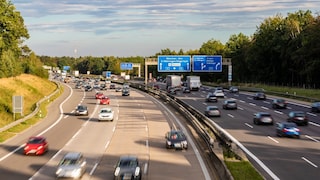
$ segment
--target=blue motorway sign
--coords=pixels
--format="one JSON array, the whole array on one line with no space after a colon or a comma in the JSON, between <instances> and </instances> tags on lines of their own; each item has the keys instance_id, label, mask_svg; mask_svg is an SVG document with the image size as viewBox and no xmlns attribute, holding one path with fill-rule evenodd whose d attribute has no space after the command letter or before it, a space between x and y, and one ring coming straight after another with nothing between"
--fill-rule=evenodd
<instances>
[{"instance_id":1,"label":"blue motorway sign","mask_svg":"<svg viewBox=\"0 0 320 180\"><path fill-rule=\"evenodd\" d=\"M158 72L190 72L191 70L191 56L175 55L171 55L165 56L167 55L160 55L162 56L158 56Z\"/></svg>"},{"instance_id":2,"label":"blue motorway sign","mask_svg":"<svg viewBox=\"0 0 320 180\"><path fill-rule=\"evenodd\" d=\"M120 69L123 70L132 70L133 68L133 63L120 63Z\"/></svg>"},{"instance_id":3,"label":"blue motorway sign","mask_svg":"<svg viewBox=\"0 0 320 180\"><path fill-rule=\"evenodd\" d=\"M106 71L106 78L111 78L111 71Z\"/></svg>"},{"instance_id":4,"label":"blue motorway sign","mask_svg":"<svg viewBox=\"0 0 320 180\"><path fill-rule=\"evenodd\" d=\"M222 56L218 55L213 55L209 56L203 55L195 55L193 56L192 67L192 71L195 72L222 72Z\"/></svg>"},{"instance_id":5,"label":"blue motorway sign","mask_svg":"<svg viewBox=\"0 0 320 180\"><path fill-rule=\"evenodd\" d=\"M70 70L70 66L63 66L63 70L66 71Z\"/></svg>"}]
</instances>

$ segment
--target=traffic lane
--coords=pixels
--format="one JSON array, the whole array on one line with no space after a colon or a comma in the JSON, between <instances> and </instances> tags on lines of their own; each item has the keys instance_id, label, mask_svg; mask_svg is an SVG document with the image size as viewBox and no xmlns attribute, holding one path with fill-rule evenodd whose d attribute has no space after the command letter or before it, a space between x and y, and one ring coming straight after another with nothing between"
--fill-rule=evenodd
<instances>
[{"instance_id":1,"label":"traffic lane","mask_svg":"<svg viewBox=\"0 0 320 180\"><path fill-rule=\"evenodd\" d=\"M88 119L88 117L80 116L74 116L74 111L76 104L80 102L83 103L92 104L97 100L90 99L86 99L83 92L76 93L71 90L70 93L71 94L70 98L67 98L65 102L61 107L63 108L67 108L70 112L63 110L63 114L59 112L59 118L57 119L51 119L54 115L51 115L52 111L48 111L49 113L46 118L50 119L51 124L46 124L49 129L39 128L35 128L39 126L42 127L44 123L40 122L32 128L29 129L21 135L25 138L20 144L24 143L28 137L40 134L47 138L49 145L49 152L42 157L39 162L40 157L31 159L29 157L29 161L19 163L15 159L21 160L19 158L23 150L22 147L16 152L11 155L8 161L4 162L7 170L13 169L14 172L17 168L18 169L26 174L30 177L43 163L47 161L47 157L51 157L56 152L67 142L68 138L72 137L75 132L80 128L82 123ZM17 178L16 173L12 174L8 173L7 176L10 178ZM71 89L69 85L62 84L69 89ZM32 164L37 164L36 166L32 166ZM42 122L48 123L46 120ZM54 108L59 109L59 106Z\"/></svg>"},{"instance_id":2,"label":"traffic lane","mask_svg":"<svg viewBox=\"0 0 320 180\"><path fill-rule=\"evenodd\" d=\"M114 135L98 169L97 173L102 175L104 169L108 170L104 174L107 180L113 178L114 166L120 155L127 154L134 154L141 158L143 169L143 179L166 179L174 177L178 179L203 179L202 171L191 148L186 151L167 150L165 147L165 134L170 128L168 121L174 122L174 117L156 101L152 98L140 93L139 98L135 98L137 103L128 103L133 99L127 99L130 101L124 101L124 107L120 104L120 117L121 115L121 107L126 113L126 110L130 112L127 116L133 115L135 117L126 117L123 123L120 118ZM137 116L129 110L134 108L132 106L136 107L136 112L144 116L137 119ZM131 94L137 95L135 92Z\"/></svg>"},{"instance_id":3,"label":"traffic lane","mask_svg":"<svg viewBox=\"0 0 320 180\"><path fill-rule=\"evenodd\" d=\"M86 158L86 162L87 170L82 179L90 179L99 164L101 158L112 137L115 126L118 119L118 107L117 100L111 99L111 104L107 107L111 107L115 112L114 116L114 120L110 122L98 121L98 113L100 109L107 106L103 105L99 105L99 101L95 99L95 106L89 119L79 128L77 132L74 132L72 137L69 140L50 160L46 165L41 168L38 172L33 175L32 180L36 180L37 179L41 180L50 179L56 179L55 174L56 169L59 162L64 155L69 152L79 152L83 153L84 157Z\"/></svg>"}]
</instances>

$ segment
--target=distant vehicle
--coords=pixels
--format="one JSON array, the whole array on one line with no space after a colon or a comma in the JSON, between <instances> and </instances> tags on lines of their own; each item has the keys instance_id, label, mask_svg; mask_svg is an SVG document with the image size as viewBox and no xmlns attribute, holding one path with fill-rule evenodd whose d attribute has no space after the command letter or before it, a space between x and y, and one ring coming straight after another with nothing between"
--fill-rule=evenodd
<instances>
[{"instance_id":1,"label":"distant vehicle","mask_svg":"<svg viewBox=\"0 0 320 180\"><path fill-rule=\"evenodd\" d=\"M88 85L86 86L85 87L85 91L92 91L93 90L92 86Z\"/></svg>"},{"instance_id":2,"label":"distant vehicle","mask_svg":"<svg viewBox=\"0 0 320 180\"><path fill-rule=\"evenodd\" d=\"M188 88L193 91L194 90L198 91L200 89L201 85L200 76L187 76L187 78L186 83Z\"/></svg>"},{"instance_id":3,"label":"distant vehicle","mask_svg":"<svg viewBox=\"0 0 320 180\"><path fill-rule=\"evenodd\" d=\"M101 83L103 84L100 84L100 90L107 90L107 87L105 83Z\"/></svg>"},{"instance_id":4,"label":"distant vehicle","mask_svg":"<svg viewBox=\"0 0 320 180\"><path fill-rule=\"evenodd\" d=\"M65 155L64 156L59 163L57 168L56 173L57 178L67 178L80 179L84 174L86 170L86 161L82 154L78 152L70 152Z\"/></svg>"},{"instance_id":5,"label":"distant vehicle","mask_svg":"<svg viewBox=\"0 0 320 180\"><path fill-rule=\"evenodd\" d=\"M114 175L114 179L121 180L127 179L132 180L141 180L142 176L142 171L139 160L137 156L121 156L115 167Z\"/></svg>"},{"instance_id":6,"label":"distant vehicle","mask_svg":"<svg viewBox=\"0 0 320 180\"><path fill-rule=\"evenodd\" d=\"M223 104L223 109L227 109L225 110L230 109L237 109L237 104L236 100L232 99L228 99L224 101Z\"/></svg>"},{"instance_id":7,"label":"distant vehicle","mask_svg":"<svg viewBox=\"0 0 320 180\"><path fill-rule=\"evenodd\" d=\"M276 126L276 135L280 137L286 136L287 137L293 137L300 138L300 133L301 135L300 129L298 129L295 123L287 122L283 122L281 123L277 123Z\"/></svg>"},{"instance_id":8,"label":"distant vehicle","mask_svg":"<svg viewBox=\"0 0 320 180\"><path fill-rule=\"evenodd\" d=\"M42 155L48 151L48 146L49 148L48 142L47 142L45 137L39 136L33 136L29 138L24 147L24 154L27 155L31 154L38 155Z\"/></svg>"},{"instance_id":9,"label":"distant vehicle","mask_svg":"<svg viewBox=\"0 0 320 180\"><path fill-rule=\"evenodd\" d=\"M311 104L311 112L316 112L314 113L320 112L320 102L315 102Z\"/></svg>"},{"instance_id":10,"label":"distant vehicle","mask_svg":"<svg viewBox=\"0 0 320 180\"><path fill-rule=\"evenodd\" d=\"M238 93L239 92L239 88L235 86L231 86L229 89L229 92L232 93Z\"/></svg>"},{"instance_id":11,"label":"distant vehicle","mask_svg":"<svg viewBox=\"0 0 320 180\"><path fill-rule=\"evenodd\" d=\"M103 96L104 97L100 98L100 104L103 105L109 105L110 103L110 98L109 97Z\"/></svg>"},{"instance_id":12,"label":"distant vehicle","mask_svg":"<svg viewBox=\"0 0 320 180\"><path fill-rule=\"evenodd\" d=\"M88 110L87 106L83 105L78 105L75 111L75 115L77 116L81 115L85 115L88 116L89 112L88 114Z\"/></svg>"},{"instance_id":13,"label":"distant vehicle","mask_svg":"<svg viewBox=\"0 0 320 180\"><path fill-rule=\"evenodd\" d=\"M261 92L258 92L254 94L253 99L256 100L266 100L266 96L265 93Z\"/></svg>"},{"instance_id":14,"label":"distant vehicle","mask_svg":"<svg viewBox=\"0 0 320 180\"><path fill-rule=\"evenodd\" d=\"M104 96L105 95L101 92L96 92L95 97L97 99L102 99Z\"/></svg>"},{"instance_id":15,"label":"distant vehicle","mask_svg":"<svg viewBox=\"0 0 320 180\"><path fill-rule=\"evenodd\" d=\"M225 95L223 91L224 90L215 90L213 93L216 97L223 98L225 97Z\"/></svg>"},{"instance_id":16,"label":"distant vehicle","mask_svg":"<svg viewBox=\"0 0 320 180\"><path fill-rule=\"evenodd\" d=\"M220 117L221 115L221 113L218 107L216 106L207 106L205 111L205 115L208 117Z\"/></svg>"},{"instance_id":17,"label":"distant vehicle","mask_svg":"<svg viewBox=\"0 0 320 180\"><path fill-rule=\"evenodd\" d=\"M116 85L114 84L110 84L109 88L112 89L116 89Z\"/></svg>"},{"instance_id":18,"label":"distant vehicle","mask_svg":"<svg viewBox=\"0 0 320 180\"><path fill-rule=\"evenodd\" d=\"M121 92L122 90L122 88L120 87L116 87L115 90L117 92Z\"/></svg>"},{"instance_id":19,"label":"distant vehicle","mask_svg":"<svg viewBox=\"0 0 320 180\"><path fill-rule=\"evenodd\" d=\"M167 75L166 78L166 89L171 88L181 88L182 83L181 78L181 76L175 75Z\"/></svg>"},{"instance_id":20,"label":"distant vehicle","mask_svg":"<svg viewBox=\"0 0 320 180\"><path fill-rule=\"evenodd\" d=\"M169 149L173 148L176 149L188 149L188 144L187 139L184 133L180 130L171 130L167 132L165 136L166 142L166 148Z\"/></svg>"},{"instance_id":21,"label":"distant vehicle","mask_svg":"<svg viewBox=\"0 0 320 180\"><path fill-rule=\"evenodd\" d=\"M110 108L102 108L99 113L98 118L99 121L113 121L114 117L114 111Z\"/></svg>"},{"instance_id":22,"label":"distant vehicle","mask_svg":"<svg viewBox=\"0 0 320 180\"><path fill-rule=\"evenodd\" d=\"M218 99L214 94L210 93L208 93L208 95L206 97L206 102L217 102L218 100Z\"/></svg>"},{"instance_id":23,"label":"distant vehicle","mask_svg":"<svg viewBox=\"0 0 320 180\"><path fill-rule=\"evenodd\" d=\"M123 88L122 91L122 96L129 96L130 94L130 89L128 88Z\"/></svg>"},{"instance_id":24,"label":"distant vehicle","mask_svg":"<svg viewBox=\"0 0 320 180\"><path fill-rule=\"evenodd\" d=\"M308 118L304 112L302 111L292 111L290 112L289 112L287 121L289 122L293 122L297 124L298 125L308 125Z\"/></svg>"},{"instance_id":25,"label":"distant vehicle","mask_svg":"<svg viewBox=\"0 0 320 180\"><path fill-rule=\"evenodd\" d=\"M272 104L272 108L275 109L285 109L287 106L287 102L283 99L278 99L280 98L277 99L273 99Z\"/></svg>"},{"instance_id":26,"label":"distant vehicle","mask_svg":"<svg viewBox=\"0 0 320 180\"><path fill-rule=\"evenodd\" d=\"M190 93L191 91L189 87L183 87L182 90L183 93Z\"/></svg>"},{"instance_id":27,"label":"distant vehicle","mask_svg":"<svg viewBox=\"0 0 320 180\"><path fill-rule=\"evenodd\" d=\"M172 87L168 87L167 92L170 94L177 94L177 90L178 91L180 90L177 88Z\"/></svg>"},{"instance_id":28,"label":"distant vehicle","mask_svg":"<svg viewBox=\"0 0 320 180\"><path fill-rule=\"evenodd\" d=\"M81 89L82 85L79 83L78 82L75 86L75 89Z\"/></svg>"},{"instance_id":29,"label":"distant vehicle","mask_svg":"<svg viewBox=\"0 0 320 180\"><path fill-rule=\"evenodd\" d=\"M274 120L270 113L266 112L259 112L254 114L253 123L257 125L262 124L268 124L272 125L274 124Z\"/></svg>"}]
</instances>

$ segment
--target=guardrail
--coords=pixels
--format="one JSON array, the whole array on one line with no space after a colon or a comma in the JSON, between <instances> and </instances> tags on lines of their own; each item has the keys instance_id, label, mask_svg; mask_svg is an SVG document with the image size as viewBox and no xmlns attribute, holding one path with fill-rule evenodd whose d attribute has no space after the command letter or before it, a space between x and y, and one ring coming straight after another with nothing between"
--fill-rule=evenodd
<instances>
[{"instance_id":1,"label":"guardrail","mask_svg":"<svg viewBox=\"0 0 320 180\"><path fill-rule=\"evenodd\" d=\"M148 93L152 95L160 97L164 101L168 102L172 106L185 116L192 125L197 132L206 143L208 151L210 149L210 155L211 159L214 164L215 169L221 179L232 180L234 179L225 164L223 158L215 153L215 148L219 148L214 146L214 142L213 135L221 143L226 146L231 148L237 147L232 144L232 139L228 133L227 133L220 127L212 121L202 113L182 101L174 96L164 91L154 89L151 87L147 87L143 84L139 84L131 83L130 86L134 88Z\"/></svg>"}]
</instances>

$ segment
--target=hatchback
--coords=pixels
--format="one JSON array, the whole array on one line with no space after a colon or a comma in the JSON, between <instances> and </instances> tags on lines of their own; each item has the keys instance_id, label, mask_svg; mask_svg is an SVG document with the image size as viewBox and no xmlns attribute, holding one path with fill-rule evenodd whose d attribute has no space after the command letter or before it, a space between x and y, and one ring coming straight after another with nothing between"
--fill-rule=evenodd
<instances>
[{"instance_id":1,"label":"hatchback","mask_svg":"<svg viewBox=\"0 0 320 180\"><path fill-rule=\"evenodd\" d=\"M223 103L223 109L237 109L237 102L236 101L232 99L227 99L229 100L225 100Z\"/></svg>"},{"instance_id":2,"label":"hatchback","mask_svg":"<svg viewBox=\"0 0 320 180\"><path fill-rule=\"evenodd\" d=\"M45 137L37 136L33 136L35 137L30 137L26 143L24 147L24 154L27 155L32 154L37 155L41 155L47 152L48 150L48 142L47 142Z\"/></svg>"},{"instance_id":3,"label":"hatchback","mask_svg":"<svg viewBox=\"0 0 320 180\"><path fill-rule=\"evenodd\" d=\"M188 144L187 139L184 133L180 130L172 130L168 132L167 132L165 136L166 142L166 147L167 149L171 148L178 149L188 149Z\"/></svg>"},{"instance_id":4,"label":"hatchback","mask_svg":"<svg viewBox=\"0 0 320 180\"><path fill-rule=\"evenodd\" d=\"M205 111L205 115L208 117L220 117L221 115L219 108L216 106L207 106Z\"/></svg>"},{"instance_id":5,"label":"hatchback","mask_svg":"<svg viewBox=\"0 0 320 180\"><path fill-rule=\"evenodd\" d=\"M129 155L128 156L124 155L122 156L121 156L115 167L114 174L114 179L117 180L117 179L122 180L126 179L135 180L141 180L142 176L142 169L141 169L139 160L137 156Z\"/></svg>"},{"instance_id":6,"label":"hatchback","mask_svg":"<svg viewBox=\"0 0 320 180\"><path fill-rule=\"evenodd\" d=\"M298 129L295 123L288 122L284 122L282 123L277 123L276 126L276 132L277 136L282 137L282 136L286 136L300 138L300 129Z\"/></svg>"},{"instance_id":7,"label":"hatchback","mask_svg":"<svg viewBox=\"0 0 320 180\"><path fill-rule=\"evenodd\" d=\"M114 111L110 108L102 108L99 113L98 118L99 121L113 121L114 117Z\"/></svg>"},{"instance_id":8,"label":"hatchback","mask_svg":"<svg viewBox=\"0 0 320 180\"><path fill-rule=\"evenodd\" d=\"M270 113L266 112L259 112L254 114L253 123L258 125L261 124L269 124L273 125L274 124L274 120Z\"/></svg>"},{"instance_id":9,"label":"hatchback","mask_svg":"<svg viewBox=\"0 0 320 180\"><path fill-rule=\"evenodd\" d=\"M217 102L218 100L218 99L214 94L210 93L206 96L206 102Z\"/></svg>"},{"instance_id":10,"label":"hatchback","mask_svg":"<svg viewBox=\"0 0 320 180\"><path fill-rule=\"evenodd\" d=\"M86 115L87 117L88 113L89 115L88 110L87 106L83 105L78 105L75 111L75 115L77 116L82 115Z\"/></svg>"},{"instance_id":11,"label":"hatchback","mask_svg":"<svg viewBox=\"0 0 320 180\"><path fill-rule=\"evenodd\" d=\"M272 108L275 109L285 109L287 106L287 102L283 99L274 99L272 102Z\"/></svg>"},{"instance_id":12,"label":"hatchback","mask_svg":"<svg viewBox=\"0 0 320 180\"><path fill-rule=\"evenodd\" d=\"M109 97L103 96L104 97L100 98L100 104L103 105L109 105L110 103L110 98Z\"/></svg>"},{"instance_id":13,"label":"hatchback","mask_svg":"<svg viewBox=\"0 0 320 180\"><path fill-rule=\"evenodd\" d=\"M254 94L253 99L256 100L266 100L266 95L262 92L258 92Z\"/></svg>"},{"instance_id":14,"label":"hatchback","mask_svg":"<svg viewBox=\"0 0 320 180\"><path fill-rule=\"evenodd\" d=\"M289 112L287 121L289 122L293 122L297 124L298 125L308 125L308 118L304 112L302 111L292 111L290 112Z\"/></svg>"},{"instance_id":15,"label":"hatchback","mask_svg":"<svg viewBox=\"0 0 320 180\"><path fill-rule=\"evenodd\" d=\"M86 170L86 161L82 154L83 153L75 152L70 152L65 155L64 156L59 163L56 171L56 175L59 179L60 177L69 178L79 179L82 177Z\"/></svg>"},{"instance_id":16,"label":"hatchback","mask_svg":"<svg viewBox=\"0 0 320 180\"><path fill-rule=\"evenodd\" d=\"M320 112L320 102L315 102L311 104L311 112L317 112L315 113Z\"/></svg>"}]
</instances>

